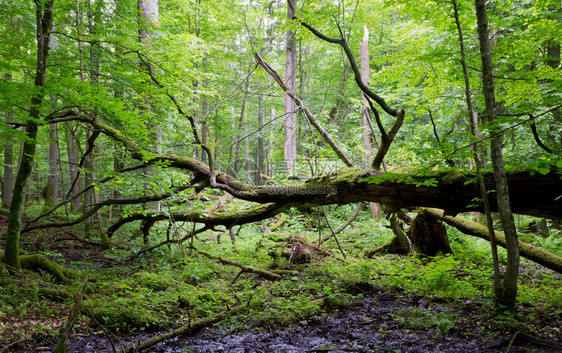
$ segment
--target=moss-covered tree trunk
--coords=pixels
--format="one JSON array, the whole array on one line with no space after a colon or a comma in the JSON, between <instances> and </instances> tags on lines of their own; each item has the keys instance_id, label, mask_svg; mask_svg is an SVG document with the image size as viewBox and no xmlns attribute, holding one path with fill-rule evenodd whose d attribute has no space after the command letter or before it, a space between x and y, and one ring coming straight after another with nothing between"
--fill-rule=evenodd
<instances>
[{"instance_id":1,"label":"moss-covered tree trunk","mask_svg":"<svg viewBox=\"0 0 562 353\"><path fill-rule=\"evenodd\" d=\"M38 122L41 118L40 109L43 103L44 91L40 88L31 100L30 117L27 122L25 131L27 138L24 143L22 156L15 181L11 204L5 243L5 260L7 265L13 270L20 271L21 267L19 255L19 242L21 226L21 219L24 197L24 192L26 184L32 170L32 166L35 154L37 133L38 129ZM36 2L37 42L37 60L34 86L41 88L45 85L47 66L47 60L49 52L50 33L52 28L53 21L53 17L54 0L49 0L45 2Z\"/></svg>"}]
</instances>

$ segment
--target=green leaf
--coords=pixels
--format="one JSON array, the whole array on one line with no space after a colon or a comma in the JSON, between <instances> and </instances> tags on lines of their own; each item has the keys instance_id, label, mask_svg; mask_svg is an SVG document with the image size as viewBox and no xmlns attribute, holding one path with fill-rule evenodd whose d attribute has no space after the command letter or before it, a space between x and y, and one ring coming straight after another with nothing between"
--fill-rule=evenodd
<instances>
[{"instance_id":1,"label":"green leaf","mask_svg":"<svg viewBox=\"0 0 562 353\"><path fill-rule=\"evenodd\" d=\"M555 167L562 168L562 159L560 160L558 160L555 165L557 166Z\"/></svg>"},{"instance_id":2,"label":"green leaf","mask_svg":"<svg viewBox=\"0 0 562 353\"><path fill-rule=\"evenodd\" d=\"M542 167L539 169L539 173L543 175L545 175L549 173L550 171L550 169L546 167Z\"/></svg>"}]
</instances>

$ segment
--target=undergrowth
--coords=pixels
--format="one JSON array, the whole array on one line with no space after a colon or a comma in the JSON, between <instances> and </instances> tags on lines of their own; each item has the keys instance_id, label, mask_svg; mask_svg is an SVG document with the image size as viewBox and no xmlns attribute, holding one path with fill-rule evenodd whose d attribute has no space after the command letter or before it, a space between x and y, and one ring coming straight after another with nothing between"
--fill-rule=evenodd
<instances>
[{"instance_id":1,"label":"undergrowth","mask_svg":"<svg viewBox=\"0 0 562 353\"><path fill-rule=\"evenodd\" d=\"M186 243L180 246L163 247L144 254L130 262L125 262L133 250L142 248L141 239L133 238L134 228L121 232L115 243L138 244L101 251L97 249L82 250L82 259L66 260L68 266L75 269L75 291L82 277L89 276L90 280L77 326L77 330L102 333L102 329L119 335L150 331L168 330L238 305L244 305L247 309L237 316L226 320L221 329L231 331L252 327L276 327L298 325L316 320L335 311L342 310L371 293L389 292L412 297L422 297L432 302L445 303L455 309L442 312L412 308L404 308L393 313L397 324L410 329L430 329L440 333L460 334L455 327L469 319L458 313L459 308L472 305L478 309L470 318L481 321L483 330L488 325L495 330L523 329L543 337L548 335L533 323L536 318L562 314L562 289L560 275L524 260L519 284L519 309L524 315L496 314L492 299L492 277L488 243L447 229L454 255L434 257L384 255L368 260L362 255L366 250L386 242L392 235L384 220L372 220L362 213L354 224L337 236L346 253L345 260L332 238L322 247L332 255L316 254L309 264L292 264L286 259L277 264L278 268L296 270L300 275L289 275L278 281L267 280L250 273L240 273L240 268L225 265L197 253ZM0 336L5 344L35 345L53 343L72 303L71 298L46 298L38 294L37 286L58 288L40 274L27 273L25 278L0 277ZM219 238L217 233L204 233L192 243L199 249L248 267L267 269L272 263L271 248L281 240L297 235L314 245L330 231L322 221L319 233L317 215L294 214L289 216L289 222L273 233L266 234L259 225L247 225L239 232L235 244L224 234ZM350 206L344 206L331 213L332 228L337 228L353 210ZM65 261L65 249L59 246L43 250L43 254L59 261ZM150 242L162 241L166 231L154 232ZM554 244L550 251L558 252L558 240L548 242L537 238L537 243ZM500 253L500 262L505 262L505 253Z\"/></svg>"}]
</instances>

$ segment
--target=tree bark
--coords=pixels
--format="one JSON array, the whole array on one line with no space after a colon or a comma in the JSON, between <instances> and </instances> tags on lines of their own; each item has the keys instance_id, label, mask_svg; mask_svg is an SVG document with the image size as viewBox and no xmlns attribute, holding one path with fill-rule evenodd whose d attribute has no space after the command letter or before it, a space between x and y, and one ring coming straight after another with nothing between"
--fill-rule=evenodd
<instances>
[{"instance_id":1,"label":"tree bark","mask_svg":"<svg viewBox=\"0 0 562 353\"><path fill-rule=\"evenodd\" d=\"M43 209L43 213L55 207L57 203L58 179L59 160L58 147L58 141L57 124L49 124L50 137L51 141L49 145L49 154L48 158L49 170L49 174L45 192L45 197Z\"/></svg>"},{"instance_id":2,"label":"tree bark","mask_svg":"<svg viewBox=\"0 0 562 353\"><path fill-rule=\"evenodd\" d=\"M154 34L151 27L158 26L159 10L158 0L138 0L137 2L139 13L139 29L138 27L139 42L146 47L152 46L152 38ZM156 153L162 153L162 130L160 125L151 121L146 121L145 123L147 128L150 132L153 148ZM155 173L154 168L147 168L145 171L148 180L146 187L147 189L151 190L151 178ZM147 206L149 210L159 211L161 206L157 203L149 203ZM151 98L148 96L145 103L147 110L152 110ZM151 69L150 64L141 61L140 66L145 68L149 72Z\"/></svg>"},{"instance_id":3,"label":"tree bark","mask_svg":"<svg viewBox=\"0 0 562 353\"><path fill-rule=\"evenodd\" d=\"M498 210L500 214L502 226L506 237L507 263L503 286L503 292L501 298L498 298L499 303L510 310L514 310L517 296L517 281L519 266L519 252L517 234L511 208L510 198L506 174L503 163L502 144L503 138L501 132L491 130L491 133L496 134L491 143L491 158L494 171ZM482 63L482 72L483 90L486 107L486 117L489 124L495 123L497 117L493 75L492 52L489 37L489 31L486 4L486 0L475 0L476 11L478 26L478 33Z\"/></svg>"},{"instance_id":4,"label":"tree bark","mask_svg":"<svg viewBox=\"0 0 562 353\"><path fill-rule=\"evenodd\" d=\"M453 9L459 40L461 58L461 62L465 84L465 96L466 100L471 133L477 142L479 140L478 125L478 115L472 103L470 84L470 80L467 67L464 43L464 38L458 10L458 6L456 0L452 0ZM498 297L501 290L501 279L496 241L494 237L490 238L491 250L493 260L494 278L494 292ZM483 180L479 179L478 185L487 222L488 232L493 235L494 230L487 190ZM481 174L481 169L484 168L481 158L480 149L480 145L476 142L471 144L474 162L477 174Z\"/></svg>"},{"instance_id":5,"label":"tree bark","mask_svg":"<svg viewBox=\"0 0 562 353\"><path fill-rule=\"evenodd\" d=\"M234 159L233 163L232 163L234 171L234 175L237 176L239 171L240 165L240 148L241 142L243 138L245 139L243 132L245 132L244 125L245 127L246 109L247 97L249 85L249 76L245 83L245 89L242 100L240 116L238 120L238 125L235 129L237 132ZM232 115L234 118L234 107L232 107ZM250 73L250 68L248 71L248 76Z\"/></svg>"},{"instance_id":6,"label":"tree bark","mask_svg":"<svg viewBox=\"0 0 562 353\"><path fill-rule=\"evenodd\" d=\"M370 126L370 111L367 98L363 93L362 95L362 121L364 146L366 153L366 165L368 165L372 158L372 152L373 146L371 141ZM370 75L369 72L369 60L370 60L368 47L369 39L369 29L364 25L364 33L361 48L361 77L364 83L368 85ZM381 216L380 204L375 203L369 203L369 206L372 218L377 218Z\"/></svg>"},{"instance_id":7,"label":"tree bark","mask_svg":"<svg viewBox=\"0 0 562 353\"><path fill-rule=\"evenodd\" d=\"M5 241L5 257L6 263L11 270L21 271L21 265L19 251L19 242L21 226L21 219L24 197L24 192L27 181L31 173L36 149L36 140L38 129L38 122L41 118L40 108L43 104L44 94L44 90L40 89L31 99L31 107L29 113L30 118L26 121L26 134L27 138L23 145L23 152L15 181ZM50 0L43 3L39 2L36 3L37 43L37 59L34 85L41 89L45 84L49 51L50 34L53 24L53 16L54 0Z\"/></svg>"},{"instance_id":8,"label":"tree bark","mask_svg":"<svg viewBox=\"0 0 562 353\"><path fill-rule=\"evenodd\" d=\"M264 176L266 172L265 167L266 154L265 149L265 143L264 108L264 104L263 95L261 92L258 96L258 124L259 128L258 139L257 155L256 162L257 160L256 175L256 185L264 185Z\"/></svg>"},{"instance_id":9,"label":"tree bark","mask_svg":"<svg viewBox=\"0 0 562 353\"><path fill-rule=\"evenodd\" d=\"M3 158L4 165L3 169L4 181L2 185L2 208L9 208L11 202L14 185L14 174L13 151L13 142L7 139L3 145L4 149L4 160ZM6 123L12 122L11 121L13 114L11 111L6 114ZM8 81L12 81L12 76L9 74L4 75Z\"/></svg>"},{"instance_id":10,"label":"tree bark","mask_svg":"<svg viewBox=\"0 0 562 353\"><path fill-rule=\"evenodd\" d=\"M75 130L70 123L67 130L67 152L69 165L70 183L71 186L68 195L75 195L79 192L81 188L78 171L79 165L78 166L79 150L76 138L76 132L79 126L77 125ZM71 207L72 211L77 211L81 208L82 202L82 198L77 197L72 199Z\"/></svg>"},{"instance_id":11,"label":"tree bark","mask_svg":"<svg viewBox=\"0 0 562 353\"><path fill-rule=\"evenodd\" d=\"M285 97L285 115L284 119L285 139L284 149L285 167L285 171L287 175L293 175L296 163L296 103L290 95L286 92ZM295 32L291 30L287 30L286 35L286 74L285 81L290 90L296 92L296 47ZM287 19L292 20L296 12L296 0L287 0Z\"/></svg>"}]
</instances>

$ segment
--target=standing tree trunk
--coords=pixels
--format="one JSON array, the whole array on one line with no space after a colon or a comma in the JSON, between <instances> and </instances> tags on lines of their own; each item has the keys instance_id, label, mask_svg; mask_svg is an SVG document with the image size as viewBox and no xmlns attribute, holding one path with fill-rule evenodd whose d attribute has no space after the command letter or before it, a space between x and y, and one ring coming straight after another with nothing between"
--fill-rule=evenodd
<instances>
[{"instance_id":1,"label":"standing tree trunk","mask_svg":"<svg viewBox=\"0 0 562 353\"><path fill-rule=\"evenodd\" d=\"M274 143L275 139L273 133L274 132L270 132L269 141L269 147L267 155L266 153L267 162L267 166L266 171L269 178L273 177L275 161L272 160L273 156L274 148ZM275 107L272 107L271 110L270 115L271 121L275 121L276 117L276 112Z\"/></svg>"},{"instance_id":2,"label":"standing tree trunk","mask_svg":"<svg viewBox=\"0 0 562 353\"><path fill-rule=\"evenodd\" d=\"M547 43L546 64L553 69L557 71L560 67L561 59L561 51L560 38L551 38ZM560 106L552 110L552 115L554 122L549 130L555 136L551 136L555 142L558 138L558 149L562 151L562 131L556 127L556 123L562 122L562 116ZM552 13L552 17L558 19L559 24L562 16L562 1L557 0L550 3L549 9ZM550 92L555 94L560 92L555 89ZM549 82L553 82L550 79ZM558 136L555 135L557 132Z\"/></svg>"},{"instance_id":3,"label":"standing tree trunk","mask_svg":"<svg viewBox=\"0 0 562 353\"><path fill-rule=\"evenodd\" d=\"M285 94L285 115L284 119L285 139L284 151L285 169L287 175L293 174L295 169L296 161L296 104L292 98L287 94ZM296 49L295 32L289 29L286 33L286 82L288 87L294 92L296 92ZM296 0L287 0L287 19L292 20L295 15L296 9Z\"/></svg>"},{"instance_id":4,"label":"standing tree trunk","mask_svg":"<svg viewBox=\"0 0 562 353\"><path fill-rule=\"evenodd\" d=\"M151 27L158 25L159 9L158 0L138 0L139 22L138 34L140 43L146 46L150 46L152 43L152 38L154 34L151 31ZM155 153L162 154L162 130L160 125L149 122L145 122L146 126L149 131L154 144L153 149ZM156 212L160 212L160 205L156 202L148 203L148 208ZM150 167L145 169L145 173L149 179L155 174L154 168ZM146 103L146 109L152 109L150 98L149 96ZM151 190L150 182L147 183L147 188ZM151 67L144 67L147 71L151 71Z\"/></svg>"},{"instance_id":5,"label":"standing tree trunk","mask_svg":"<svg viewBox=\"0 0 562 353\"><path fill-rule=\"evenodd\" d=\"M90 44L90 64L89 77L91 86L97 86L99 83L100 59L101 51L101 45L97 38L97 27L101 22L101 17L104 0L89 0L88 5L88 24L90 35L93 39ZM86 146L84 165L86 171L85 180L85 185L90 185L95 182L95 139L99 136L99 132L95 132L90 126L86 130L86 137L87 141ZM96 201L95 189L91 189L84 194L84 212L87 212L89 208ZM90 216L85 223L85 230L87 234L94 229L94 217ZM95 107L92 114L97 115L97 111ZM100 224L100 230L104 226ZM98 214L98 219L102 218Z\"/></svg>"},{"instance_id":6,"label":"standing tree trunk","mask_svg":"<svg viewBox=\"0 0 562 353\"><path fill-rule=\"evenodd\" d=\"M495 135L491 143L491 159L494 171L498 206L502 225L506 238L507 263L501 297L497 299L500 304L505 306L508 310L514 310L517 296L517 281L519 266L519 251L517 235L509 198L509 193L506 174L503 163L502 144L503 136L501 132L496 130L492 130L491 134ZM489 31L486 4L486 0L475 0L482 65L482 75L484 95L486 107L486 116L488 124L494 124L497 118L493 76L492 51L489 36Z\"/></svg>"},{"instance_id":7,"label":"standing tree trunk","mask_svg":"<svg viewBox=\"0 0 562 353\"><path fill-rule=\"evenodd\" d=\"M253 184L252 179L252 160L250 156L250 150L249 137L245 137L245 151L246 171L246 182L249 186ZM248 124L244 124L246 125L244 130L248 136Z\"/></svg>"},{"instance_id":8,"label":"standing tree trunk","mask_svg":"<svg viewBox=\"0 0 562 353\"><path fill-rule=\"evenodd\" d=\"M207 145L208 129L208 124L206 120L207 110L207 101L205 97L202 102L202 114L203 118L201 122L201 140L203 144L203 145ZM203 149L201 151L201 161L204 163L208 163L207 160L207 155Z\"/></svg>"},{"instance_id":9,"label":"standing tree trunk","mask_svg":"<svg viewBox=\"0 0 562 353\"><path fill-rule=\"evenodd\" d=\"M265 152L264 135L265 137L264 116L264 108L263 95L261 92L258 96L258 125L259 129L258 138L258 142L256 164L256 185L264 185L265 165L265 161L266 157Z\"/></svg>"},{"instance_id":10,"label":"standing tree trunk","mask_svg":"<svg viewBox=\"0 0 562 353\"><path fill-rule=\"evenodd\" d=\"M25 187L32 170L36 147L36 139L39 125L38 122L41 118L40 109L43 104L44 94L44 90L40 89L33 96L31 100L31 105L29 113L30 119L27 120L25 133L27 138L24 142L22 155L15 181L11 204L5 241L5 261L9 268L16 271L21 271L21 266L19 252L19 242L21 226L21 217L23 209L24 193ZM45 86L49 49L50 35L53 24L53 16L54 0L49 0L45 2L36 2L37 44L37 59L34 85L39 88Z\"/></svg>"},{"instance_id":11,"label":"standing tree trunk","mask_svg":"<svg viewBox=\"0 0 562 353\"><path fill-rule=\"evenodd\" d=\"M456 0L452 0L453 9L459 40L461 58L461 62L465 84L465 96L467 104L471 133L477 142L479 138L478 127L478 115L472 103L469 74L468 73L468 67L466 63L466 59L463 33L458 11L458 6ZM502 290L498 257L497 246L495 238L491 237L490 242L493 261L494 277L494 292L498 298ZM481 178L477 181L483 203L485 215L486 215L488 232L494 234L493 222L490 209L487 190L483 180ZM481 170L484 166L481 160L481 156L479 151L480 147L478 143L472 143L471 147L473 154L475 167L478 175L481 175Z\"/></svg>"},{"instance_id":12,"label":"standing tree trunk","mask_svg":"<svg viewBox=\"0 0 562 353\"><path fill-rule=\"evenodd\" d=\"M74 127L69 123L67 130L67 151L69 167L70 181L70 186L71 184L69 195L76 195L80 190L80 185L78 169L79 167L79 149L77 143L76 137L76 133L78 129L78 124L74 130ZM71 205L71 209L75 212L79 210L82 204L81 197L77 197L72 200Z\"/></svg>"},{"instance_id":13,"label":"standing tree trunk","mask_svg":"<svg viewBox=\"0 0 562 353\"><path fill-rule=\"evenodd\" d=\"M50 137L51 141L49 145L49 158L48 162L49 168L49 174L45 192L45 199L43 208L43 212L46 212L51 209L55 207L57 202L58 180L58 169L59 165L58 160L58 143L57 124L49 124Z\"/></svg>"},{"instance_id":14,"label":"standing tree trunk","mask_svg":"<svg viewBox=\"0 0 562 353\"><path fill-rule=\"evenodd\" d=\"M13 142L6 138L4 145L4 166L3 168L4 182L2 186L2 208L9 208L11 202L14 185L13 155ZM8 124L11 120L13 114L9 111L6 115L6 121ZM10 74L6 74L5 76L8 81L11 81L12 78Z\"/></svg>"},{"instance_id":15,"label":"standing tree trunk","mask_svg":"<svg viewBox=\"0 0 562 353\"><path fill-rule=\"evenodd\" d=\"M242 132L245 131L244 126L244 121L246 113L247 94L249 87L249 79L250 69L248 69L248 76L246 81L245 86L241 108L240 116L238 121L238 125L233 127L238 133L236 139L234 158L232 165L234 170L234 175L235 177L238 173L240 158L240 146L243 136ZM231 112L234 121L235 115L234 107L233 106Z\"/></svg>"},{"instance_id":16,"label":"standing tree trunk","mask_svg":"<svg viewBox=\"0 0 562 353\"><path fill-rule=\"evenodd\" d=\"M368 105L367 97L362 93L362 121L364 146L366 153L366 164L368 165L372 157L372 147L370 128L370 109ZM369 51L368 47L369 33L368 28L364 25L364 34L361 46L361 78L365 85L368 85L369 77ZM369 206L372 218L377 218L381 216L380 204L370 202Z\"/></svg>"}]
</instances>

